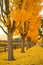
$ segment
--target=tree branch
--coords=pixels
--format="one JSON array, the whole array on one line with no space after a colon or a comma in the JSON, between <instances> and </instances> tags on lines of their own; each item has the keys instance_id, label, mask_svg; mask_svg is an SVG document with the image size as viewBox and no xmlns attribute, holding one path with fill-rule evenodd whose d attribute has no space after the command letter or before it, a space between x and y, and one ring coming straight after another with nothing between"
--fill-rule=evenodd
<instances>
[{"instance_id":1,"label":"tree branch","mask_svg":"<svg viewBox=\"0 0 43 65\"><path fill-rule=\"evenodd\" d=\"M4 21L5 24L6 22L5 18L4 20L3 11L3 0L1 2L1 11L2 17Z\"/></svg>"},{"instance_id":2,"label":"tree branch","mask_svg":"<svg viewBox=\"0 0 43 65\"><path fill-rule=\"evenodd\" d=\"M13 24L11 29L12 33L15 29L15 21L13 21Z\"/></svg>"},{"instance_id":3,"label":"tree branch","mask_svg":"<svg viewBox=\"0 0 43 65\"><path fill-rule=\"evenodd\" d=\"M12 24L13 28L12 26L12 31L16 30L19 26L21 23L21 21L16 28L15 23L15 21L13 21L13 26Z\"/></svg>"},{"instance_id":4,"label":"tree branch","mask_svg":"<svg viewBox=\"0 0 43 65\"><path fill-rule=\"evenodd\" d=\"M4 22L0 17L0 22L1 20L4 24Z\"/></svg>"},{"instance_id":5,"label":"tree branch","mask_svg":"<svg viewBox=\"0 0 43 65\"><path fill-rule=\"evenodd\" d=\"M1 25L0 26L4 32L5 33L8 35L8 34Z\"/></svg>"},{"instance_id":6,"label":"tree branch","mask_svg":"<svg viewBox=\"0 0 43 65\"><path fill-rule=\"evenodd\" d=\"M6 15L7 14L4 10L3 8L3 13Z\"/></svg>"},{"instance_id":7,"label":"tree branch","mask_svg":"<svg viewBox=\"0 0 43 65\"><path fill-rule=\"evenodd\" d=\"M21 21L20 21L17 27L15 28L18 28L21 23Z\"/></svg>"}]
</instances>

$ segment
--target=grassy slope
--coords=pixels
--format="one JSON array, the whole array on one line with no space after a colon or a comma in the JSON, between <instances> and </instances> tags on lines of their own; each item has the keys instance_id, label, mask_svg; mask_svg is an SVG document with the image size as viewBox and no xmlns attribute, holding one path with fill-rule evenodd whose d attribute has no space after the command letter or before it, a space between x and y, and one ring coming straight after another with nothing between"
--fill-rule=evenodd
<instances>
[{"instance_id":1,"label":"grassy slope","mask_svg":"<svg viewBox=\"0 0 43 65\"><path fill-rule=\"evenodd\" d=\"M0 52L0 65L43 65L43 48L42 48L38 46L35 46L26 51L25 49L26 52L24 53L19 52L22 50L20 49L18 49L14 50L14 55L16 59L15 61L7 61L7 54L8 56L7 52Z\"/></svg>"}]
</instances>

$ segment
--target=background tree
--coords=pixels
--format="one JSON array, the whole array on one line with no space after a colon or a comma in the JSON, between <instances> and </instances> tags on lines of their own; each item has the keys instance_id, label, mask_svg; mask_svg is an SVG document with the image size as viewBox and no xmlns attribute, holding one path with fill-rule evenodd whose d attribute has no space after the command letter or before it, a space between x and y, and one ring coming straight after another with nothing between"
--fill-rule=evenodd
<instances>
[{"instance_id":1,"label":"background tree","mask_svg":"<svg viewBox=\"0 0 43 65\"><path fill-rule=\"evenodd\" d=\"M43 19L41 20L42 28L42 44L43 42Z\"/></svg>"},{"instance_id":2,"label":"background tree","mask_svg":"<svg viewBox=\"0 0 43 65\"><path fill-rule=\"evenodd\" d=\"M41 7L39 7L39 4L40 4L41 0L38 0L38 1L37 0L33 0L31 1L31 0L26 0L24 1L24 0L16 0L14 2L15 3L15 12L14 11L10 14L11 16L16 22L21 22L20 27L19 28L21 28L19 29L19 33L22 34L25 37L24 34L26 35L32 39L32 41L36 42L36 40L38 40L38 29L40 25L39 11L40 11ZM25 26L26 26L26 28L29 26L25 23L29 21L30 22L30 27L29 28L31 28L28 30L28 34L26 34L24 33L24 30L26 33L27 31L26 31L27 29L25 29ZM11 15L14 14L15 16ZM36 33L36 35L34 33ZM27 21L27 20L29 20ZM37 22L37 21L39 21ZM16 25L18 25L16 24ZM22 29L20 30L20 29ZM37 13L36 13L37 12ZM24 24L25 24L25 25ZM27 25L27 26L26 25ZM37 32L37 33L36 32ZM23 45L22 46L23 46Z\"/></svg>"},{"instance_id":3,"label":"background tree","mask_svg":"<svg viewBox=\"0 0 43 65\"><path fill-rule=\"evenodd\" d=\"M23 25L21 22L18 29L22 39L21 50L21 52L25 52L24 48L25 40L26 37L29 29L29 23L31 23L27 20L28 21L24 21Z\"/></svg>"},{"instance_id":4,"label":"background tree","mask_svg":"<svg viewBox=\"0 0 43 65\"><path fill-rule=\"evenodd\" d=\"M43 19L41 19L41 24L39 28L39 34L42 39L42 41L41 41L43 45Z\"/></svg>"}]
</instances>

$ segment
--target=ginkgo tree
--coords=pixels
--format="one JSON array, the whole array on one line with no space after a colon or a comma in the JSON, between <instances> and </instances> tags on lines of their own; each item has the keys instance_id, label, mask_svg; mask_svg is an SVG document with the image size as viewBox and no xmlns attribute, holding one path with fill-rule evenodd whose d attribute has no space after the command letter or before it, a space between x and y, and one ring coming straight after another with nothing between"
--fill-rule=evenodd
<instances>
[{"instance_id":1,"label":"ginkgo tree","mask_svg":"<svg viewBox=\"0 0 43 65\"><path fill-rule=\"evenodd\" d=\"M4 25L7 29L7 31L4 30L3 26L0 25L0 26L5 33L6 33L8 42L8 60L14 60L15 59L13 55L13 47L12 43L13 39L13 34L16 28L17 28L16 23L16 21L14 20L12 20L11 16L10 18L10 13L13 11L14 7L13 8L14 1L12 0L1 0L0 3L0 12L1 10L0 19L0 23L3 23Z\"/></svg>"},{"instance_id":2,"label":"ginkgo tree","mask_svg":"<svg viewBox=\"0 0 43 65\"><path fill-rule=\"evenodd\" d=\"M19 26L19 32L21 35L21 36L25 38L27 34L28 38L30 35L30 39L31 37L33 41L36 41L37 39L38 33L38 29L40 25L40 21L38 20L40 20L39 16L39 12L41 8L39 5L42 0L37 0L39 1L35 0L16 0L14 1L15 5L14 5L16 9L15 8L15 12L14 10L10 15L16 22L21 22ZM22 45L23 50L24 48L23 49L24 46L24 42ZM36 37L34 33L36 33L37 31ZM26 29L29 27L30 29ZM13 14L13 15L12 16L12 14ZM16 16L13 16L14 15ZM37 21L38 21L38 22L37 23ZM29 24L29 22L30 22L30 23ZM28 24L27 25L27 23L28 23ZM16 23L16 25L17 25L17 24ZM31 26L29 26L29 25L30 25ZM29 31L30 31L30 32L29 33ZM32 33L32 31L33 31L33 32ZM35 38L34 39L34 37L35 37Z\"/></svg>"}]
</instances>

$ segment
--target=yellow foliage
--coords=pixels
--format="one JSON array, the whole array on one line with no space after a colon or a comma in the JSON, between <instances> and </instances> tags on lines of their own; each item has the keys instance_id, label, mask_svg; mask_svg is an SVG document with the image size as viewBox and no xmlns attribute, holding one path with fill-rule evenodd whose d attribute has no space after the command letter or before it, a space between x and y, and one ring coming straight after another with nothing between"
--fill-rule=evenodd
<instances>
[{"instance_id":1,"label":"yellow foliage","mask_svg":"<svg viewBox=\"0 0 43 65\"><path fill-rule=\"evenodd\" d=\"M29 29L30 28L28 32L27 36L30 36L32 40L32 41L36 42L38 39L38 33L39 35L38 30L39 26L41 25L40 18L36 17L35 17L31 18L30 22L31 21L30 25Z\"/></svg>"},{"instance_id":2,"label":"yellow foliage","mask_svg":"<svg viewBox=\"0 0 43 65\"><path fill-rule=\"evenodd\" d=\"M21 20L22 30L22 35L24 32L24 22L26 21L27 22L30 21L29 28L30 28L28 33L27 36L29 36L33 39L32 40L36 42L38 39L38 29L41 24L40 23L40 18L37 16L39 16L39 12L41 8L41 7L37 4L41 2L41 0L24 0L20 3L22 3L21 9L16 8L20 6L17 6L20 4L19 0L16 1L17 4L15 4L15 9L10 15L13 19L14 20L16 21L16 25L18 25ZM27 21L27 20L28 20L29 21ZM27 25L28 27L28 24Z\"/></svg>"}]
</instances>

